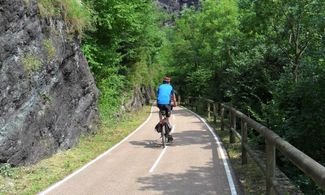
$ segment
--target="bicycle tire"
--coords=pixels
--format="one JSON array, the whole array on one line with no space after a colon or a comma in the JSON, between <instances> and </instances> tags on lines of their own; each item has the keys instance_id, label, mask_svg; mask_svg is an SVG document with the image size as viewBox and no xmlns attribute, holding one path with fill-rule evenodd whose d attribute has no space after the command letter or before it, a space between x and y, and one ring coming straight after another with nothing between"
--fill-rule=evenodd
<instances>
[{"instance_id":1,"label":"bicycle tire","mask_svg":"<svg viewBox=\"0 0 325 195\"><path fill-rule=\"evenodd\" d=\"M162 141L162 145L164 149L166 146L166 138L165 133L166 135L166 129L164 128L166 128L164 124L162 127L161 135Z\"/></svg>"}]
</instances>

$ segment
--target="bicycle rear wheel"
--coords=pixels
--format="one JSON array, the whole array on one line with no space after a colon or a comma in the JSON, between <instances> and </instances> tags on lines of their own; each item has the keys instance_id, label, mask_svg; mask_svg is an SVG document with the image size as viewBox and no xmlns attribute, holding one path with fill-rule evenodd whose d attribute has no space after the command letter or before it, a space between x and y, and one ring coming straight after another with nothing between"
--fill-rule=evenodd
<instances>
[{"instance_id":1,"label":"bicycle rear wheel","mask_svg":"<svg viewBox=\"0 0 325 195\"><path fill-rule=\"evenodd\" d=\"M162 141L162 145L164 149L166 146L166 128L164 124L162 127L161 135Z\"/></svg>"}]
</instances>

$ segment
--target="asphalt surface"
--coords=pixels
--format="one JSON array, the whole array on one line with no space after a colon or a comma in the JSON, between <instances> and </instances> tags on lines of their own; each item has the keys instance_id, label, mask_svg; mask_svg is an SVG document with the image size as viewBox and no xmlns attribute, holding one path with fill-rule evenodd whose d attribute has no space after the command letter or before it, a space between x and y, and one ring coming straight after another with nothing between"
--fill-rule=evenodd
<instances>
[{"instance_id":1,"label":"asphalt surface","mask_svg":"<svg viewBox=\"0 0 325 195\"><path fill-rule=\"evenodd\" d=\"M192 113L184 108L176 107L170 121L174 128L172 134L174 138L173 142L163 149L161 143L160 134L154 131L154 127L158 121L158 109L154 108L146 123L145 123L132 134L112 149L99 157L92 162L53 186L40 193L41 194L79 195L108 194L215 194L237 194L231 172L228 166L224 151L218 143L217 139L200 119Z\"/></svg>"}]
</instances>

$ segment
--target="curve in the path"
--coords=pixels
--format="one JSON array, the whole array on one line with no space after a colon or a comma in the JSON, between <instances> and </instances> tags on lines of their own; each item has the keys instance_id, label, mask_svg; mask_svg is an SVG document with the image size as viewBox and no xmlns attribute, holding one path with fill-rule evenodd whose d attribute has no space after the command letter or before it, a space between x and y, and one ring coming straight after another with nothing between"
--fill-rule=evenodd
<instances>
[{"instance_id":1,"label":"curve in the path","mask_svg":"<svg viewBox=\"0 0 325 195\"><path fill-rule=\"evenodd\" d=\"M174 142L164 149L162 149L160 135L153 130L158 120L158 112L157 108L153 108L147 120L138 128L126 138L109 150L71 175L40 193L41 195L46 194L146 194L233 194L237 194L231 170L228 163L226 154L218 138L213 131L204 120L190 111L181 107L177 107L173 112L174 117L171 117L171 122L174 126L173 131Z\"/></svg>"}]
</instances>

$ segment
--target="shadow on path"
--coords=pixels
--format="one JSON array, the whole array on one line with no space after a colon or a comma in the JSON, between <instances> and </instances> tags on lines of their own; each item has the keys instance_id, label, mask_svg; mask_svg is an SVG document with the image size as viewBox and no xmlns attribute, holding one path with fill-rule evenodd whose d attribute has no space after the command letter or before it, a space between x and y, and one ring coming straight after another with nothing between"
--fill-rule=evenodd
<instances>
[{"instance_id":1,"label":"shadow on path","mask_svg":"<svg viewBox=\"0 0 325 195\"><path fill-rule=\"evenodd\" d=\"M142 186L138 189L145 192L147 191L148 193L154 191L163 194L173 195L178 194L182 194L186 195L191 194L195 195L202 194L216 194L225 195L230 194L230 190L225 177L224 176L224 169L222 163L218 158L216 154L216 149L214 146L211 151L213 155L212 161L207 162L204 166L193 166L184 172L178 173L173 173L155 174L145 177L141 177L136 181Z\"/></svg>"},{"instance_id":2,"label":"shadow on path","mask_svg":"<svg viewBox=\"0 0 325 195\"><path fill-rule=\"evenodd\" d=\"M214 141L213 137L211 136L210 132L206 131L190 130L186 130L188 131L178 132L172 133L174 140L171 144L168 144L168 146L173 147L179 146L196 145L202 145L201 149L202 148L211 150L211 145ZM160 134L157 133L157 139L150 140L132 141L128 142L133 145L140 146L146 148L150 148L155 149L161 147L161 141Z\"/></svg>"},{"instance_id":3,"label":"shadow on path","mask_svg":"<svg viewBox=\"0 0 325 195\"><path fill-rule=\"evenodd\" d=\"M172 111L172 115L176 115L187 116L195 116L193 114L188 111L184 109L180 109L182 110L174 110ZM158 116L159 111L158 110L156 111L152 111L151 113L153 114L157 114ZM151 112L147 112L149 113Z\"/></svg>"},{"instance_id":4,"label":"shadow on path","mask_svg":"<svg viewBox=\"0 0 325 195\"><path fill-rule=\"evenodd\" d=\"M142 147L146 148L150 148L155 149L160 148L162 147L161 140L160 138L156 140L151 140L135 141L130 141L129 143L133 145Z\"/></svg>"}]
</instances>

